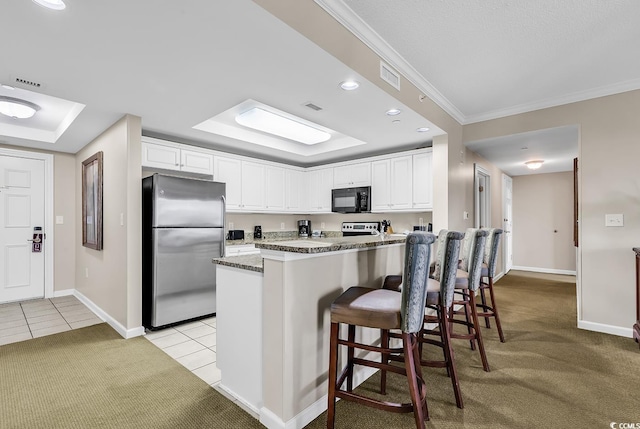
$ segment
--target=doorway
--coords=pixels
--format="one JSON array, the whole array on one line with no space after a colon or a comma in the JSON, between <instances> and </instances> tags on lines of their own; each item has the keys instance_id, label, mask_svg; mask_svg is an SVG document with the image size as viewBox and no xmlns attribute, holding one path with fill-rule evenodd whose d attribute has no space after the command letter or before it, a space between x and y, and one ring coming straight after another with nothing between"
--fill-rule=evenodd
<instances>
[{"instance_id":1,"label":"doorway","mask_svg":"<svg viewBox=\"0 0 640 429\"><path fill-rule=\"evenodd\" d=\"M503 210L503 221L502 228L504 232L503 249L504 270L504 274L506 274L511 270L513 263L513 237L512 232L513 190L513 182L511 177L504 174L502 176L502 188Z\"/></svg>"},{"instance_id":2,"label":"doorway","mask_svg":"<svg viewBox=\"0 0 640 429\"><path fill-rule=\"evenodd\" d=\"M8 302L53 296L53 242L52 205L53 186L52 155L13 150L0 148L0 261L0 302ZM42 242L33 241L37 233L42 233Z\"/></svg>"},{"instance_id":3,"label":"doorway","mask_svg":"<svg viewBox=\"0 0 640 429\"><path fill-rule=\"evenodd\" d=\"M477 164L474 164L474 191L475 213L475 228L491 228L491 179L488 170Z\"/></svg>"}]
</instances>

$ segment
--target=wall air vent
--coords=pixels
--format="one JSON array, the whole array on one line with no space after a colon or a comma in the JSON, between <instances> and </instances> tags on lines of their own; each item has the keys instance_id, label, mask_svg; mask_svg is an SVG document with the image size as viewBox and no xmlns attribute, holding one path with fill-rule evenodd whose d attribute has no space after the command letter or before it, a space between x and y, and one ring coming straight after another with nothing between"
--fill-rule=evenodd
<instances>
[{"instance_id":1,"label":"wall air vent","mask_svg":"<svg viewBox=\"0 0 640 429\"><path fill-rule=\"evenodd\" d=\"M25 79L18 77L15 78L15 83L19 84L36 88L41 88L43 85L40 83L31 80Z\"/></svg>"},{"instance_id":2,"label":"wall air vent","mask_svg":"<svg viewBox=\"0 0 640 429\"><path fill-rule=\"evenodd\" d=\"M399 73L392 68L387 64L381 61L380 64L380 77L385 81L398 90L400 90L400 77Z\"/></svg>"},{"instance_id":3,"label":"wall air vent","mask_svg":"<svg viewBox=\"0 0 640 429\"><path fill-rule=\"evenodd\" d=\"M310 102L305 104L303 104L307 107L316 111L324 110L322 108Z\"/></svg>"}]
</instances>

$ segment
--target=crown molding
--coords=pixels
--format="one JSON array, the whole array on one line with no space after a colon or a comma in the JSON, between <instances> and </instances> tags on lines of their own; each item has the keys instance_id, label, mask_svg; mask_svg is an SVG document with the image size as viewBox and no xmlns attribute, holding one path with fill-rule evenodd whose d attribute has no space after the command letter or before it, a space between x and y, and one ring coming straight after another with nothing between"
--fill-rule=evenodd
<instances>
[{"instance_id":1,"label":"crown molding","mask_svg":"<svg viewBox=\"0 0 640 429\"><path fill-rule=\"evenodd\" d=\"M442 94L416 70L376 32L357 15L342 0L314 0L317 4L357 37L383 60L396 70L446 112L462 125L465 121L465 116Z\"/></svg>"},{"instance_id":2,"label":"crown molding","mask_svg":"<svg viewBox=\"0 0 640 429\"><path fill-rule=\"evenodd\" d=\"M523 104L507 108L492 111L475 115L467 116L463 125L481 122L543 109L597 98L621 93L640 89L640 79L634 79L614 84L572 93L536 102Z\"/></svg>"}]
</instances>

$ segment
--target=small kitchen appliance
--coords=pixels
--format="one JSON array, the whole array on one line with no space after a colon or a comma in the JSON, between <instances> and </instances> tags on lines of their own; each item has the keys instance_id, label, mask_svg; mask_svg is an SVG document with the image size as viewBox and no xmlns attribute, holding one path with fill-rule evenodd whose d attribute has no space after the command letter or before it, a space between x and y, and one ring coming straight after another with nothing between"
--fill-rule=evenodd
<instances>
[{"instance_id":1,"label":"small kitchen appliance","mask_svg":"<svg viewBox=\"0 0 640 429\"><path fill-rule=\"evenodd\" d=\"M310 220L299 220L298 223L298 236L302 238L308 238L311 233L311 224Z\"/></svg>"},{"instance_id":2,"label":"small kitchen appliance","mask_svg":"<svg viewBox=\"0 0 640 429\"><path fill-rule=\"evenodd\" d=\"M244 240L244 230L229 230L228 232L227 239L230 240Z\"/></svg>"},{"instance_id":3,"label":"small kitchen appliance","mask_svg":"<svg viewBox=\"0 0 640 429\"><path fill-rule=\"evenodd\" d=\"M380 222L343 222L341 230L344 236L377 235L380 231L381 226Z\"/></svg>"},{"instance_id":4,"label":"small kitchen appliance","mask_svg":"<svg viewBox=\"0 0 640 429\"><path fill-rule=\"evenodd\" d=\"M258 226L254 226L254 231L253 238L256 239L262 239L262 229L260 225L256 225Z\"/></svg>"}]
</instances>

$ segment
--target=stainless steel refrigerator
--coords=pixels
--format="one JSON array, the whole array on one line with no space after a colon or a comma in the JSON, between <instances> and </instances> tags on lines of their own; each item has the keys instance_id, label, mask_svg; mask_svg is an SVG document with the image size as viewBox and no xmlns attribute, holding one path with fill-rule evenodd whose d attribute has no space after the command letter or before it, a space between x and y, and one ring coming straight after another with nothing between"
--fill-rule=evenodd
<instances>
[{"instance_id":1,"label":"stainless steel refrigerator","mask_svg":"<svg viewBox=\"0 0 640 429\"><path fill-rule=\"evenodd\" d=\"M216 182L155 174L142 180L143 207L143 325L149 329L155 329L214 314L216 310L216 290L215 267L211 262L212 258L224 256L225 184Z\"/></svg>"}]
</instances>

